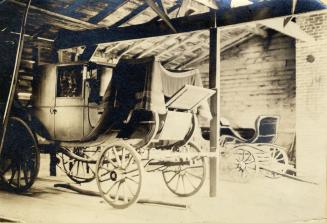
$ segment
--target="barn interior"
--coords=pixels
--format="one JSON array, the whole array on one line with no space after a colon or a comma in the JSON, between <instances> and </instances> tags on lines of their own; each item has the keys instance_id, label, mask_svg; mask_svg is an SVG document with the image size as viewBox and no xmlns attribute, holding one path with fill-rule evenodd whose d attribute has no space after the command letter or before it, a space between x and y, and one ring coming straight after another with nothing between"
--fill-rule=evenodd
<instances>
[{"instance_id":1,"label":"barn interior","mask_svg":"<svg viewBox=\"0 0 327 223\"><path fill-rule=\"evenodd\" d=\"M52 207L50 203L64 202L63 209L57 208L49 212L49 216L55 216L56 212L69 207L73 211L65 220L61 213L51 221L74 222L84 222L94 219L103 223L103 217L113 218L118 222L147 222L154 218L150 213L157 213L159 217L156 222L165 221L165 213L171 213L168 222L238 222L244 218L251 222L250 216L259 210L264 213L254 217L252 221L285 222L325 221L326 215L326 146L326 119L323 115L327 108L327 82L326 73L327 51L327 19L326 2L315 0L302 0L281 2L277 0L142 0L101 0L97 1L83 0L33 0L28 11L21 57L19 61L16 97L23 107L30 108L35 102L35 96L43 95L33 83L41 67L51 65L97 64L106 68L101 84L108 85L108 79L119 61L127 59L135 60L153 57L168 71L183 72L197 69L201 77L202 87L216 90L216 95L208 100L213 117L211 121L199 119L201 129L194 139L204 152L220 154L219 133L226 125L239 132L242 136L253 135L256 130L256 121L260 116L278 117L277 140L273 143L285 149L288 161L288 170L278 169L286 175L276 179L259 177L246 184L227 180L219 167L223 161L209 156L207 180L198 197L186 200L193 208L186 210L174 209L161 212L161 207L146 206L145 212L141 204L135 204L130 213L134 219L125 217L130 210L100 215L109 208L101 203L100 213L82 215L77 213L78 207L96 212L99 201L88 197L77 197L93 206L81 205L73 198L76 194L60 195L67 191L50 189L53 178L64 183L68 178L56 166L57 178L49 177L49 155L41 154L40 182L35 190L23 198L0 190L0 196L6 201L0 203L0 223L2 216L9 221L11 217L23 222L44 222L50 219L35 217L40 214L36 209L28 208L30 215L23 211L16 214L10 211L17 199L22 209L28 204L28 195L32 198L39 194L49 201L36 201L38 206ZM16 51L22 37L21 24L28 2L23 0L2 0L0 4L1 83L2 87L1 100L6 101L15 62ZM79 118L75 112L60 114L60 109L56 119L46 119L53 130L52 136L61 135L60 131L71 128L70 134L57 139L78 139L85 136L84 124L75 125ZM157 187L156 181L148 179L151 183L145 187L147 196L165 200L165 192L153 192L151 187ZM243 202L246 207L236 216L231 216L233 204ZM249 191L257 202L248 202L249 196L241 195L244 190ZM278 218L271 212L275 208L282 213ZM305 196L299 191L313 191L312 196ZM209 210L211 205L221 216L216 216ZM316 202L318 208L311 212L309 206ZM173 202L186 202L182 199L171 196ZM84 187L93 190L95 185ZM51 75L48 70L41 75ZM307 215L300 213L307 208ZM92 122L96 123L99 117L95 117ZM289 212L284 209L293 205ZM279 201L284 204L276 208ZM52 196L57 193L58 201ZM264 208L258 208L262 202ZM142 212L150 216L143 217ZM300 205L301 200L307 201ZM203 212L199 211L204 206Z\"/></svg>"}]
</instances>

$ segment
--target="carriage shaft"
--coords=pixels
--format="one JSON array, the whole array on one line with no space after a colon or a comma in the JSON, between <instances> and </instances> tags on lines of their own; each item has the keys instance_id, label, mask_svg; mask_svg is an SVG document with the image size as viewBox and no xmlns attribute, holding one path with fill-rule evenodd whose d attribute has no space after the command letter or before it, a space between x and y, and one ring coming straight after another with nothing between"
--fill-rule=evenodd
<instances>
[{"instance_id":1,"label":"carriage shaft","mask_svg":"<svg viewBox=\"0 0 327 223\"><path fill-rule=\"evenodd\" d=\"M152 154L150 155L150 159L159 160L175 159L179 158L185 160L191 160L197 158L208 157L214 157L219 158L220 156L218 152L192 152L182 153L174 152L166 151L168 152L163 152L156 154Z\"/></svg>"},{"instance_id":2,"label":"carriage shaft","mask_svg":"<svg viewBox=\"0 0 327 223\"><path fill-rule=\"evenodd\" d=\"M177 162L171 161L154 161L156 162L151 162L147 165L158 165L167 167L174 166L186 165L190 165L190 162L188 161L175 161Z\"/></svg>"}]
</instances>

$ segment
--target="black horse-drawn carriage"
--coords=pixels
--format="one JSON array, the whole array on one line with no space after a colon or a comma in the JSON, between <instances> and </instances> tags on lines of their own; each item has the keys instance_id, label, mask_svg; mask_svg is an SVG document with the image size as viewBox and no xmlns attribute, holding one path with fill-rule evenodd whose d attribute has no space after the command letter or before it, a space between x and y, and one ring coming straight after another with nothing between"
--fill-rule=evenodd
<instances>
[{"instance_id":1,"label":"black horse-drawn carriage","mask_svg":"<svg viewBox=\"0 0 327 223\"><path fill-rule=\"evenodd\" d=\"M135 202L140 194L144 168L148 171L161 171L166 184L173 193L182 196L189 196L198 191L204 182L206 174L206 164L203 156L198 156L200 149L191 141L198 123L197 116L210 116L209 108L206 101L215 91L202 88L198 70L176 73L165 70L155 58L120 61L116 67L112 69L106 66L92 63L59 64L50 64L41 66L35 71L31 104L22 108L13 109L6 132L0 165L1 181L6 188L22 193L31 187L38 174L40 158L40 150L58 154L61 158L63 169L72 180L81 183L96 179L100 194L112 207L125 208Z\"/></svg>"}]
</instances>

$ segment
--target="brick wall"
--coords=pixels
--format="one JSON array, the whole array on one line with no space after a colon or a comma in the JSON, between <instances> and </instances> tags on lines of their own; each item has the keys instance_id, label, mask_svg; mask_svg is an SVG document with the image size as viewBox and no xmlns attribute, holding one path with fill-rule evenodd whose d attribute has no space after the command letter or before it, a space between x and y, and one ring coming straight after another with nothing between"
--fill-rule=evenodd
<instances>
[{"instance_id":1,"label":"brick wall","mask_svg":"<svg viewBox=\"0 0 327 223\"><path fill-rule=\"evenodd\" d=\"M327 210L326 198L327 192L327 179L326 175L327 167L327 49L327 11L298 17L297 22L303 30L315 38L316 42L309 42L295 41L280 34L274 35L268 50L264 50L265 40L256 37L222 54L221 69L221 115L227 118L232 122L247 127L252 126L257 115L262 114L276 114L281 116L280 131L296 131L296 160L297 176L318 183L309 191L302 191L304 203L307 197L315 197L316 201L314 209L322 218L326 216ZM202 67L203 77L203 82L208 84L207 67ZM283 134L283 144L292 137Z\"/></svg>"},{"instance_id":2,"label":"brick wall","mask_svg":"<svg viewBox=\"0 0 327 223\"><path fill-rule=\"evenodd\" d=\"M269 47L265 48L267 41L259 37L255 37L221 54L221 115L234 123L244 127L252 127L257 116L261 114L272 115L277 115L281 116L280 129L280 136L277 142L287 148L292 140L292 133L296 132L296 161L298 176L317 181L326 182L327 136L327 11L301 15L296 21L304 31L315 38L316 42L306 42L298 41L280 34L273 35ZM200 69L203 74L203 84L208 85L208 68L204 66Z\"/></svg>"},{"instance_id":3,"label":"brick wall","mask_svg":"<svg viewBox=\"0 0 327 223\"><path fill-rule=\"evenodd\" d=\"M231 122L242 127L247 127L254 128L255 119L260 115L276 115L280 116L279 135L277 143L287 148L292 144L295 130L295 45L295 40L279 33L273 33L269 38L264 39L258 36L252 38L243 43L228 50L221 54L221 116L228 119ZM206 85L208 81L207 76L203 76L203 81Z\"/></svg>"},{"instance_id":4,"label":"brick wall","mask_svg":"<svg viewBox=\"0 0 327 223\"><path fill-rule=\"evenodd\" d=\"M316 42L308 42L296 41L296 61L297 79L296 83L297 87L297 115L297 167L299 175L315 179L324 181L326 168L327 134L327 45L327 12L301 16L296 20L300 27L315 38Z\"/></svg>"}]
</instances>

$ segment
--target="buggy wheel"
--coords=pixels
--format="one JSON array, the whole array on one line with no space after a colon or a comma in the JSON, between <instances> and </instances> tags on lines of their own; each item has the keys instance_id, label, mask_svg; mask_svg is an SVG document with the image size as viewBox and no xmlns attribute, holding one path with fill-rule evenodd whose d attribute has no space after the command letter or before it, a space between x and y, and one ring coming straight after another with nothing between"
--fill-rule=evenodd
<instances>
[{"instance_id":1,"label":"buggy wheel","mask_svg":"<svg viewBox=\"0 0 327 223\"><path fill-rule=\"evenodd\" d=\"M257 175L259 168L258 169L257 159L254 153L253 148L245 145L235 147L227 154L225 162L225 171L227 171L227 173L234 181L244 183L249 181L255 177Z\"/></svg>"},{"instance_id":2,"label":"buggy wheel","mask_svg":"<svg viewBox=\"0 0 327 223\"><path fill-rule=\"evenodd\" d=\"M206 163L204 157L192 157L187 164L182 164L174 166L169 166L162 171L163 178L166 185L171 192L179 196L184 197L193 195L200 190L205 180L206 176ZM187 155L187 153L196 153L201 151L194 143L189 143L185 145L180 147L179 147L177 152L184 153Z\"/></svg>"},{"instance_id":3,"label":"buggy wheel","mask_svg":"<svg viewBox=\"0 0 327 223\"><path fill-rule=\"evenodd\" d=\"M271 145L268 149L269 156L269 160L267 164L264 166L268 169L270 169L279 173L284 173L287 171L288 161L288 157L285 151L281 148L274 145ZM275 179L280 177L281 175L278 174L270 171L268 170L264 170L263 174L267 177Z\"/></svg>"},{"instance_id":4,"label":"buggy wheel","mask_svg":"<svg viewBox=\"0 0 327 223\"><path fill-rule=\"evenodd\" d=\"M63 169L67 176L73 181L77 183L85 183L90 182L95 179L95 175L94 166L92 168L92 164L72 158L63 153L59 155L62 161L62 163ZM91 158L97 153L97 149L93 148L75 147L72 151L74 154L82 158L90 159Z\"/></svg>"},{"instance_id":5,"label":"buggy wheel","mask_svg":"<svg viewBox=\"0 0 327 223\"><path fill-rule=\"evenodd\" d=\"M22 119L14 117L10 117L5 137L3 151L0 155L0 179L3 186L7 189L13 191L17 193L21 193L27 191L33 184L38 175L40 162L40 155L37 143L34 135L32 131L28 126Z\"/></svg>"},{"instance_id":6,"label":"buggy wheel","mask_svg":"<svg viewBox=\"0 0 327 223\"><path fill-rule=\"evenodd\" d=\"M119 141L108 146L102 151L98 159L96 167L96 178L97 184L100 194L108 204L115 208L121 209L126 208L136 202L140 194L143 174L143 168L138 154L133 147L123 142Z\"/></svg>"}]
</instances>

